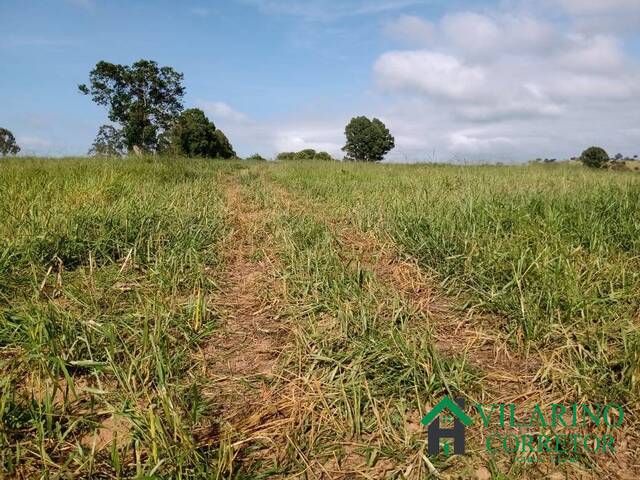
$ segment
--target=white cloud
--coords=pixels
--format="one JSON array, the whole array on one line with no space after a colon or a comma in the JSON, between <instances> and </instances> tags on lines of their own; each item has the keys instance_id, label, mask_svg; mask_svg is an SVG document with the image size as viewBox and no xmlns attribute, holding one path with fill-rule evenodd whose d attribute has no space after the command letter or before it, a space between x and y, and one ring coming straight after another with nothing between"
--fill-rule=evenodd
<instances>
[{"instance_id":1,"label":"white cloud","mask_svg":"<svg viewBox=\"0 0 640 480\"><path fill-rule=\"evenodd\" d=\"M479 154L488 155L493 154L498 150L505 148L509 149L518 145L515 139L507 137L500 137L484 136L481 131L477 132L473 131L459 131L451 133L448 138L450 149L455 154Z\"/></svg>"},{"instance_id":2,"label":"white cloud","mask_svg":"<svg viewBox=\"0 0 640 480\"><path fill-rule=\"evenodd\" d=\"M201 101L203 100L197 102L198 107L202 109L210 118L215 123L219 120L229 120L233 122L243 122L247 120L247 116L243 113L235 110L225 102L213 101Z\"/></svg>"},{"instance_id":3,"label":"white cloud","mask_svg":"<svg viewBox=\"0 0 640 480\"><path fill-rule=\"evenodd\" d=\"M577 70L586 71L596 71L607 72L612 74L614 69L618 70L625 65L625 58L618 39L611 35L604 35L600 34L591 36L579 35L569 35L565 43L567 48L564 52L560 53L558 60L562 66Z\"/></svg>"},{"instance_id":4,"label":"white cloud","mask_svg":"<svg viewBox=\"0 0 640 480\"><path fill-rule=\"evenodd\" d=\"M497 24L491 19L486 16L471 12L464 12L453 15L448 15L442 20L441 29L446 37L447 41L454 47L460 50L472 53L494 52L501 43L501 31Z\"/></svg>"},{"instance_id":5,"label":"white cloud","mask_svg":"<svg viewBox=\"0 0 640 480\"><path fill-rule=\"evenodd\" d=\"M197 104L226 135L234 146L239 155L244 156L257 153L267 157L274 157L277 153L285 151L295 151L310 148L320 151L327 151L333 155L341 157L341 148L344 142L343 130L348 117L332 112L322 112L320 108L312 108L307 112L299 110L282 117L274 117L258 120L236 110L225 102L200 100Z\"/></svg>"},{"instance_id":6,"label":"white cloud","mask_svg":"<svg viewBox=\"0 0 640 480\"><path fill-rule=\"evenodd\" d=\"M321 151L327 151L337 157L344 142L340 143L338 140L343 136L343 132L340 128L336 128L337 122L334 126L322 125L313 122L306 125L293 126L289 125L285 125L276 132L273 144L276 152L291 151L297 151L309 148Z\"/></svg>"},{"instance_id":7,"label":"white cloud","mask_svg":"<svg viewBox=\"0 0 640 480\"><path fill-rule=\"evenodd\" d=\"M635 32L640 25L640 1L636 0L546 0L552 9L558 6L571 16L576 27L580 30L586 32L622 32L626 31Z\"/></svg>"},{"instance_id":8,"label":"white cloud","mask_svg":"<svg viewBox=\"0 0 640 480\"><path fill-rule=\"evenodd\" d=\"M374 65L374 70L382 86L391 90L398 90L417 91L430 95L454 98L467 98L478 92L485 80L485 73L482 68L463 65L457 58L444 54L425 50L423 51L396 51L383 54Z\"/></svg>"},{"instance_id":9,"label":"white cloud","mask_svg":"<svg viewBox=\"0 0 640 480\"><path fill-rule=\"evenodd\" d=\"M640 107L640 66L637 59L625 53L623 38L614 31L586 31L575 22L552 23L530 9L503 11L463 12L449 14L430 26L430 36L398 35L393 37L420 49L394 50L381 54L373 66L374 79L386 94L395 93L394 101L403 106L387 112L400 152L393 157L418 156L420 151L438 150L439 158L454 157L488 158L492 152L500 161L519 160L540 156L575 155L584 143L609 145L614 150L632 151L635 147L630 129L637 125L637 112ZM576 15L590 15L597 10L608 14L628 12L640 6L640 1L632 2L614 2L619 8L565 2L564 6ZM390 26L386 25L383 32L389 34Z\"/></svg>"}]
</instances>

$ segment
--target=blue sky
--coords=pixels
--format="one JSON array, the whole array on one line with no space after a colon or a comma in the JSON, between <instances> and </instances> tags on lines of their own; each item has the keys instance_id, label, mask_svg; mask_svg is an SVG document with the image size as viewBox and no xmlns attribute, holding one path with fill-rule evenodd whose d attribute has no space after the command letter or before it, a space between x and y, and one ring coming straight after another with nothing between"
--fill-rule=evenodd
<instances>
[{"instance_id":1,"label":"blue sky","mask_svg":"<svg viewBox=\"0 0 640 480\"><path fill-rule=\"evenodd\" d=\"M36 1L0 0L0 125L13 131L25 153L60 155L86 153L100 124L106 123L106 111L77 92L77 85L86 81L90 70L99 59L124 64L146 57L185 73L186 107L200 106L227 135L242 156L257 152L270 157L278 151L310 147L339 153L346 121L356 114L375 115L384 120L396 137L398 148L388 157L392 161L444 160L449 161L482 160L517 161L529 158L571 156L595 142L627 154L640 153L640 50L639 46L640 4L637 0L444 1L412 0L308 0L146 1L58 0Z\"/></svg>"}]
</instances>

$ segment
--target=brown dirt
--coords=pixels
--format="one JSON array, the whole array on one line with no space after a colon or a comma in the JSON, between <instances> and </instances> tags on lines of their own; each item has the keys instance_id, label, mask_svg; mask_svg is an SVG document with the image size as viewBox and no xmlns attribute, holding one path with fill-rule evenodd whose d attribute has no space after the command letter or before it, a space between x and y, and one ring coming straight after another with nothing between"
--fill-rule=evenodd
<instances>
[{"instance_id":1,"label":"brown dirt","mask_svg":"<svg viewBox=\"0 0 640 480\"><path fill-rule=\"evenodd\" d=\"M119 446L127 444L131 438L131 424L129 420L119 416L112 415L101 422L98 428L84 436L80 442L85 448L92 449L97 452L105 449L111 446L114 442Z\"/></svg>"},{"instance_id":2,"label":"brown dirt","mask_svg":"<svg viewBox=\"0 0 640 480\"><path fill-rule=\"evenodd\" d=\"M226 205L233 230L220 248L225 255L225 267L214 304L222 322L203 352L207 375L212 381L213 388L206 392L218 405L222 421L236 426L249 416L254 406L263 402L268 390L267 385L272 378L275 365L288 332L278 316L279 295L280 287L272 274L273 250L269 246L268 223L270 212L249 201L239 185L231 181L226 190Z\"/></svg>"}]
</instances>

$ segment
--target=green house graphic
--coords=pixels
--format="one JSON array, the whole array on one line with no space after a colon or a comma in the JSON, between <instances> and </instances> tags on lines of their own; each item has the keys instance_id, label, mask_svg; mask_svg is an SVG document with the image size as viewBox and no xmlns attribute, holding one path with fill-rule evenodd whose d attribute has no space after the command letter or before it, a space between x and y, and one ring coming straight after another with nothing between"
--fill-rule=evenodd
<instances>
[{"instance_id":1,"label":"green house graphic","mask_svg":"<svg viewBox=\"0 0 640 480\"><path fill-rule=\"evenodd\" d=\"M433 455L437 455L440 451L440 439L447 439L453 440L454 448L454 454L465 454L465 427L473 425L473 421L468 415L464 413L465 400L461 397L454 400L446 397L423 418L421 423L428 426L428 454ZM445 411L449 411L453 416L453 427L449 428L442 428L440 415ZM444 449L445 455L449 456L450 448L449 443L444 443Z\"/></svg>"},{"instance_id":2,"label":"green house graphic","mask_svg":"<svg viewBox=\"0 0 640 480\"><path fill-rule=\"evenodd\" d=\"M421 423L426 426L431 424L444 410L448 410L466 426L472 426L473 422L472 418L465 414L458 404L448 397L444 397L435 408L434 408L426 415L422 419Z\"/></svg>"}]
</instances>

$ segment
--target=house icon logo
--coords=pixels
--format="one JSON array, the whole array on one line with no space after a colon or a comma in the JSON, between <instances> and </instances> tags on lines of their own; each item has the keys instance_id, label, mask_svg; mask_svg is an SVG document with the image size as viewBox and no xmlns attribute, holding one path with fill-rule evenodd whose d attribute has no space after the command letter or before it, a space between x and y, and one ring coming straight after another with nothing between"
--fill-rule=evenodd
<instances>
[{"instance_id":1,"label":"house icon logo","mask_svg":"<svg viewBox=\"0 0 640 480\"><path fill-rule=\"evenodd\" d=\"M464 413L465 401L463 398L456 398L455 401L448 397L444 397L435 408L432 409L421 421L422 424L428 426L428 455L438 455L440 452L440 439L449 439L453 440L454 450L454 454L461 455L465 453L465 427L473 425L473 421L468 415ZM448 456L450 453L450 443L444 443L444 454ZM441 428L441 421L448 424L453 423L451 427Z\"/></svg>"}]
</instances>

